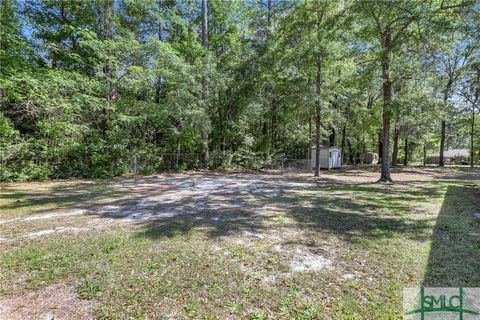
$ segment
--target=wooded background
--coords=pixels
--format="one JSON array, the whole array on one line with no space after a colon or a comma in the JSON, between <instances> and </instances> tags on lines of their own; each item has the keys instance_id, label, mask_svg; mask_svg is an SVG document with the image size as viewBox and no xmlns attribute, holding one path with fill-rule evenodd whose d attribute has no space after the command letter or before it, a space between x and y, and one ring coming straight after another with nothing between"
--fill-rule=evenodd
<instances>
[{"instance_id":1,"label":"wooded background","mask_svg":"<svg viewBox=\"0 0 480 320\"><path fill-rule=\"evenodd\" d=\"M0 181L80 177L111 177L135 170L142 174L207 167L214 168L235 166L260 169L282 159L305 159L314 144L336 145L343 149L345 163L357 163L360 154L368 151L379 152L383 160L381 181L390 181L389 165L422 163L425 156L453 148L470 148L473 162L479 158L479 126L474 119L479 110L480 76L480 6L473 1L413 0L384 1L330 0L295 1L265 0L237 1L215 0L81 0L0 0Z\"/></svg>"}]
</instances>

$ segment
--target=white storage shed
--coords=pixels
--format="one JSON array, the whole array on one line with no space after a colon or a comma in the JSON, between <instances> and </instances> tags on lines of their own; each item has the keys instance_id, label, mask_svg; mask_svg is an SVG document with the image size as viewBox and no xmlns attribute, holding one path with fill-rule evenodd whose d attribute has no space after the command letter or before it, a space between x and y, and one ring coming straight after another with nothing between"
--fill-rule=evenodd
<instances>
[{"instance_id":1,"label":"white storage shed","mask_svg":"<svg viewBox=\"0 0 480 320\"><path fill-rule=\"evenodd\" d=\"M342 160L341 154L342 150L334 146L329 147L320 147L320 169L330 169L341 168ZM313 170L315 166L316 152L315 154L316 147L313 145L311 155L311 166Z\"/></svg>"}]
</instances>

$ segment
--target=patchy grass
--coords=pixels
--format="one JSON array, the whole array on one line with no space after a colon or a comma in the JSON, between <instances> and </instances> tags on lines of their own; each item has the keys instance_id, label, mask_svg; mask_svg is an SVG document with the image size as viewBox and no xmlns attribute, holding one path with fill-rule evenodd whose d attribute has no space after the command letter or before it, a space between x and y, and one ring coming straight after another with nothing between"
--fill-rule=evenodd
<instances>
[{"instance_id":1,"label":"patchy grass","mask_svg":"<svg viewBox=\"0 0 480 320\"><path fill-rule=\"evenodd\" d=\"M259 176L252 189L244 183L235 193L225 191L226 186L200 191L200 196L191 194L200 186L201 178L180 197L186 202L175 204L179 210L187 210L192 203L218 204L218 209L206 206L195 214L181 214L125 224L119 219L88 231L56 233L36 238L16 238L12 241L0 242L0 296L7 298L63 282L75 287L78 297L86 301L95 301L96 317L108 319L128 318L137 319L173 318L216 319L401 319L402 288L424 285L480 287L480 223L474 220L473 213L480 212L479 177L464 179L463 171L450 173L449 177L418 181L412 178L393 185L381 185L362 182L353 184L347 179L333 183L292 176ZM172 194L161 192L136 194L112 183L53 185L41 190L30 185L10 186L1 201L7 208L0 213L1 218L27 217L45 210L103 204L121 199L153 198L157 201L172 201ZM106 217L86 215L0 224L0 237L58 226L89 227L89 217L100 226ZM340 176L348 177L350 172L324 174L326 180ZM253 174L234 178L248 180L257 179ZM273 179L273 185L282 185L276 189L264 184ZM13 204L18 200L25 205L15 209ZM38 197L34 200L26 199L35 191ZM229 208L220 205L231 200L233 205Z\"/></svg>"},{"instance_id":2,"label":"patchy grass","mask_svg":"<svg viewBox=\"0 0 480 320\"><path fill-rule=\"evenodd\" d=\"M19 216L30 215L34 213L63 208L67 208L87 202L92 201L100 202L105 199L119 198L125 192L114 187L111 183L102 183L90 181L81 182L71 181L64 182L26 183L20 183L0 185L0 209L0 219L7 218L14 215Z\"/></svg>"}]
</instances>

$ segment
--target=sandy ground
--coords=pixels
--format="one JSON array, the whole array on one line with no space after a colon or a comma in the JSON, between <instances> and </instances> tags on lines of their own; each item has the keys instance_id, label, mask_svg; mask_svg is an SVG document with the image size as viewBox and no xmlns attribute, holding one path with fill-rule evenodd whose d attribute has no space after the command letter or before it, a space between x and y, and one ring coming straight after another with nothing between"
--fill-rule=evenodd
<instances>
[{"instance_id":1,"label":"sandy ground","mask_svg":"<svg viewBox=\"0 0 480 320\"><path fill-rule=\"evenodd\" d=\"M93 311L95 306L95 302L80 299L77 295L74 288L60 284L55 284L35 291L5 299L0 302L0 320L24 320L28 319L49 320L85 320L94 319Z\"/></svg>"},{"instance_id":2,"label":"sandy ground","mask_svg":"<svg viewBox=\"0 0 480 320\"><path fill-rule=\"evenodd\" d=\"M311 174L278 172L256 173L162 175L129 179L117 179L105 182L122 196L75 204L61 209L40 211L33 214L0 216L0 243L14 245L18 242L33 241L49 236L88 233L115 225L141 225L150 221L178 217L194 218L201 215L212 224L234 221L237 226L244 223L245 231L232 240L247 245L255 238L270 239L279 251L285 251L281 244L291 242L300 236L293 228L288 232L274 228L255 232L247 231L256 225L255 219L276 219L287 211L298 209L305 205L295 200L295 194L309 192L339 184L374 184L379 177L378 168L354 168L345 170L322 172L320 178L314 178ZM69 286L58 284L32 292L0 300L0 319L90 319L95 306L78 298L74 290ZM386 187L391 188L404 188L423 181L462 179L472 181L480 181L480 171L473 171L449 169L441 170L436 169L411 168L400 170L393 170L392 177L397 183ZM339 263L333 256L312 252L299 247L291 247L290 272L317 272L337 267ZM51 186L73 185L67 192L74 194L78 191L73 182L47 182ZM54 198L63 195L38 192L30 195L36 199ZM1 187L9 189L21 189L32 184L11 184ZM261 280L268 284L277 280L265 274ZM344 273L345 278L357 277L351 273ZM92 188L97 183L91 182Z\"/></svg>"},{"instance_id":3,"label":"sandy ground","mask_svg":"<svg viewBox=\"0 0 480 320\"><path fill-rule=\"evenodd\" d=\"M45 211L25 216L14 216L10 215L6 218L0 218L0 243L18 240L23 238L32 239L54 234L83 232L115 224L137 223L178 216L193 216L203 212L209 212L211 221L223 221L240 218L228 214L233 210L238 209L259 213L264 212L268 213L292 209L292 204L279 201L261 201L261 199L280 199L295 193L327 187L333 184L364 184L375 183L379 176L378 168L355 168L343 170L321 172L321 178L316 178L306 173L254 173L163 175L130 179L119 179L108 182L116 191L123 192L122 196L96 202L77 204L70 208ZM393 170L392 177L396 182L391 188L401 188L413 183L424 181L458 179L475 181L480 179L480 171L460 171L453 169L446 169L441 171L437 169L410 168L401 170ZM9 226L24 223L21 233L6 232ZM51 194L37 195L38 199L56 196ZM21 188L21 185L10 184L8 188ZM57 186L63 182L51 182ZM43 224L49 228L38 228ZM74 187L68 192L76 192Z\"/></svg>"}]
</instances>

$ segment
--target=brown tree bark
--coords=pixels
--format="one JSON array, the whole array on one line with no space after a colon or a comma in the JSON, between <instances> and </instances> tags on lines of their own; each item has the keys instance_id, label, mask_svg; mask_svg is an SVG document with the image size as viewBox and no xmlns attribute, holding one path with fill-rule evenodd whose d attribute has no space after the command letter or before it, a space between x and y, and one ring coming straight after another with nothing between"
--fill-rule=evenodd
<instances>
[{"instance_id":1,"label":"brown tree bark","mask_svg":"<svg viewBox=\"0 0 480 320\"><path fill-rule=\"evenodd\" d=\"M202 7L201 11L202 23L202 45L204 48L208 48L209 44L208 33L208 0L202 0Z\"/></svg>"},{"instance_id":2,"label":"brown tree bark","mask_svg":"<svg viewBox=\"0 0 480 320\"><path fill-rule=\"evenodd\" d=\"M380 177L379 182L392 182L390 171L389 145L390 137L390 105L392 97L392 83L390 79L390 57L388 51L391 45L391 31L389 27L387 27L381 36L381 41L382 45L385 50L381 65L382 69L383 87L383 109L382 113L383 121L383 137L382 160L381 176Z\"/></svg>"},{"instance_id":3,"label":"brown tree bark","mask_svg":"<svg viewBox=\"0 0 480 320\"><path fill-rule=\"evenodd\" d=\"M208 49L208 0L202 0L201 16L202 24L202 44L203 48ZM208 169L209 161L209 136L208 132L205 128L202 132L202 138L204 145L204 153L203 157L204 167ZM208 83L205 77L202 82L202 99L205 103L207 99Z\"/></svg>"},{"instance_id":4,"label":"brown tree bark","mask_svg":"<svg viewBox=\"0 0 480 320\"><path fill-rule=\"evenodd\" d=\"M269 102L269 109L266 108L263 115L263 124L262 131L263 141L262 145L266 148L269 147L273 149L275 144L274 139L275 111L275 104L273 96L273 88L270 82L268 80L265 85L265 94L267 98L272 99ZM267 0L267 12L266 16L267 22L267 30L263 33L259 32L258 35L262 35L262 37L268 37L270 33L270 29L272 21L273 4L271 0ZM263 6L263 1L259 0L258 3L259 6Z\"/></svg>"},{"instance_id":5,"label":"brown tree bark","mask_svg":"<svg viewBox=\"0 0 480 320\"><path fill-rule=\"evenodd\" d=\"M408 136L405 136L404 143L404 166L407 166L408 164L408 154L409 150L408 145Z\"/></svg>"},{"instance_id":6,"label":"brown tree bark","mask_svg":"<svg viewBox=\"0 0 480 320\"><path fill-rule=\"evenodd\" d=\"M274 95L272 95L272 99L270 108L271 118L271 148L273 151L275 150L277 145L276 143L277 121L277 103L276 99ZM268 0L267 3L267 25L268 27L267 34L271 34L270 33L272 26L273 8L273 4L272 0ZM270 94L271 93L273 93L273 88L271 84L269 82L268 86Z\"/></svg>"},{"instance_id":7,"label":"brown tree bark","mask_svg":"<svg viewBox=\"0 0 480 320\"><path fill-rule=\"evenodd\" d=\"M427 162L427 143L425 140L423 150L423 166L426 166Z\"/></svg>"},{"instance_id":8,"label":"brown tree bark","mask_svg":"<svg viewBox=\"0 0 480 320\"><path fill-rule=\"evenodd\" d=\"M271 105L271 146L272 150L275 150L276 146L276 134L277 128L276 130L277 124L277 116L276 109L277 104L275 100L276 99L273 99Z\"/></svg>"},{"instance_id":9,"label":"brown tree bark","mask_svg":"<svg viewBox=\"0 0 480 320\"><path fill-rule=\"evenodd\" d=\"M439 162L439 166L443 167L444 165L444 157L445 139L446 124L445 120L442 120L441 123L441 138L440 147Z\"/></svg>"},{"instance_id":10,"label":"brown tree bark","mask_svg":"<svg viewBox=\"0 0 480 320\"><path fill-rule=\"evenodd\" d=\"M397 127L395 125L394 134L393 144L392 161L392 166L394 166L394 167L398 165L398 149L399 135L399 131Z\"/></svg>"},{"instance_id":11,"label":"brown tree bark","mask_svg":"<svg viewBox=\"0 0 480 320\"><path fill-rule=\"evenodd\" d=\"M477 71L477 76L476 81L475 92L473 101L472 106L472 114L471 131L471 135L470 148L471 146L470 155L470 164L473 169L474 165L474 146L475 124L475 113L480 96L480 68L479 68L475 71Z\"/></svg>"},{"instance_id":12,"label":"brown tree bark","mask_svg":"<svg viewBox=\"0 0 480 320\"><path fill-rule=\"evenodd\" d=\"M331 129L331 133L329 137L329 146L335 146L336 144L336 130L333 126Z\"/></svg>"},{"instance_id":13,"label":"brown tree bark","mask_svg":"<svg viewBox=\"0 0 480 320\"><path fill-rule=\"evenodd\" d=\"M110 126L110 114L111 106L115 98L112 79L113 73L112 67L109 61L106 61L103 67L103 71L106 82L106 89L105 104L103 110L103 116L101 124L101 130L105 140ZM104 3L103 21L103 25L104 39L109 40L113 38L113 17L114 13L113 0L105 0Z\"/></svg>"},{"instance_id":14,"label":"brown tree bark","mask_svg":"<svg viewBox=\"0 0 480 320\"><path fill-rule=\"evenodd\" d=\"M471 137L470 145L471 143L470 156L470 165L472 169L474 166L474 138L475 120L475 109L476 108L472 107L472 112L471 131Z\"/></svg>"},{"instance_id":15,"label":"brown tree bark","mask_svg":"<svg viewBox=\"0 0 480 320\"><path fill-rule=\"evenodd\" d=\"M155 94L155 103L159 104L161 100L164 96L163 83L164 79L163 78L159 76L157 79ZM159 18L158 23L157 37L159 41L160 41L164 40L162 38L163 26L161 18ZM158 0L158 14L160 15L163 3L163 0Z\"/></svg>"},{"instance_id":16,"label":"brown tree bark","mask_svg":"<svg viewBox=\"0 0 480 320\"><path fill-rule=\"evenodd\" d=\"M272 0L268 0L267 3L267 10L268 8L267 17L267 23L269 29L271 26L272 9Z\"/></svg>"},{"instance_id":17,"label":"brown tree bark","mask_svg":"<svg viewBox=\"0 0 480 320\"><path fill-rule=\"evenodd\" d=\"M441 136L440 147L439 162L439 166L443 167L445 163L444 162L444 157L446 129L446 121L442 118L441 125ZM452 77L450 77L445 88L445 90L443 100L445 104L448 102L448 98L454 81Z\"/></svg>"},{"instance_id":18,"label":"brown tree bark","mask_svg":"<svg viewBox=\"0 0 480 320\"><path fill-rule=\"evenodd\" d=\"M382 161L383 147L382 139L383 139L382 135L382 131L379 131L378 134L378 149L379 163L383 162Z\"/></svg>"},{"instance_id":19,"label":"brown tree bark","mask_svg":"<svg viewBox=\"0 0 480 320\"><path fill-rule=\"evenodd\" d=\"M321 101L320 97L321 89L321 81L322 61L318 56L316 63L317 68L316 77L316 81L315 85L317 97L316 98L316 118L315 122L316 126L316 136L315 143L316 147L315 152L315 171L314 176L319 176L320 168L320 134L321 116L320 118L321 110Z\"/></svg>"},{"instance_id":20,"label":"brown tree bark","mask_svg":"<svg viewBox=\"0 0 480 320\"><path fill-rule=\"evenodd\" d=\"M342 135L342 139L341 150L342 148L341 155L341 164L344 164L345 162L346 153L347 139L347 126L345 125L343 126Z\"/></svg>"},{"instance_id":21,"label":"brown tree bark","mask_svg":"<svg viewBox=\"0 0 480 320\"><path fill-rule=\"evenodd\" d=\"M309 161L311 159L312 141L312 119L311 110L309 107L308 122L308 150L307 155L308 153L308 157Z\"/></svg>"}]
</instances>

